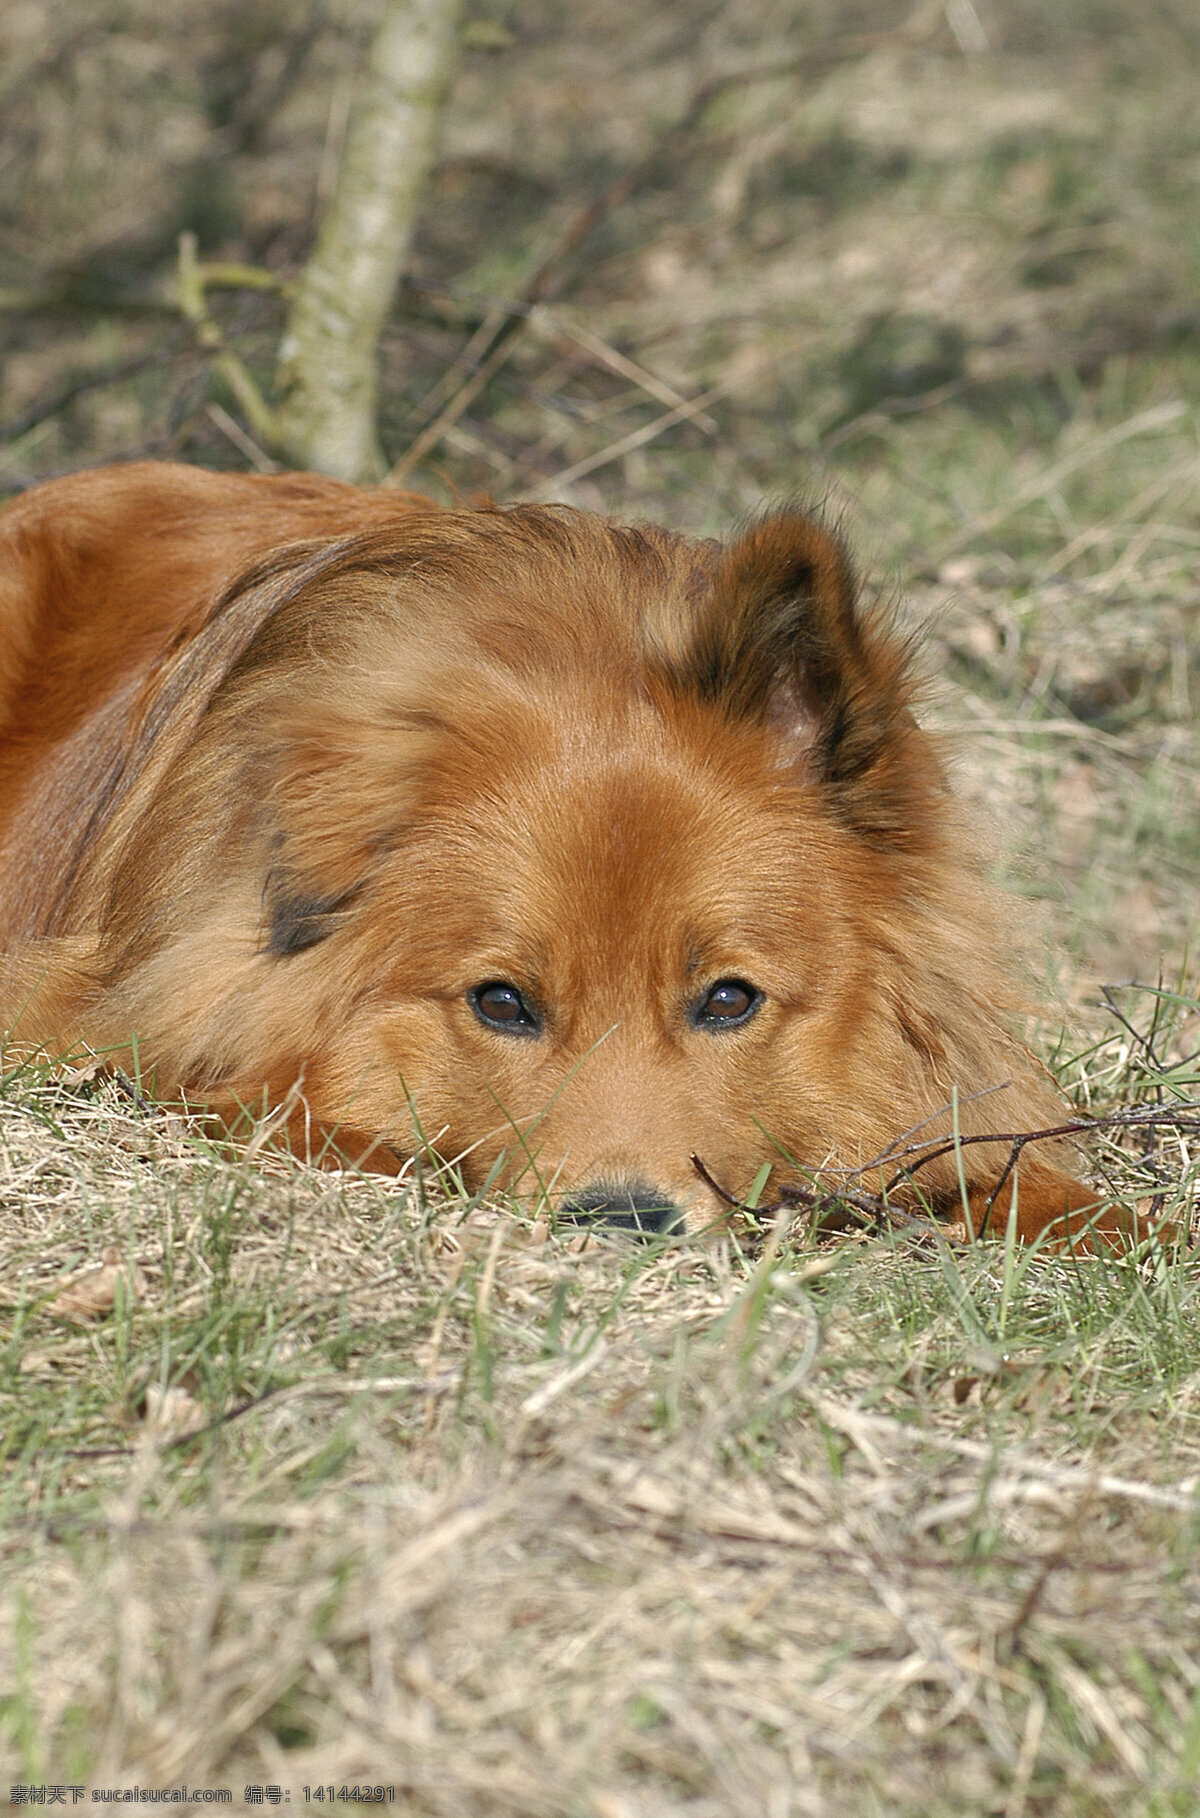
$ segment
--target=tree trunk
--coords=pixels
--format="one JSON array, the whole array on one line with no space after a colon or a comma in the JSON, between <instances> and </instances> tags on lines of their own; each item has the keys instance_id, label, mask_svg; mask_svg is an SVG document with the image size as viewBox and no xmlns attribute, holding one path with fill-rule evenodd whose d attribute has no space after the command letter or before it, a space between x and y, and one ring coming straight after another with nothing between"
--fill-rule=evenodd
<instances>
[{"instance_id":1,"label":"tree trunk","mask_svg":"<svg viewBox=\"0 0 1200 1818\"><path fill-rule=\"evenodd\" d=\"M379 480L386 466L376 435L378 345L406 256L434 151L436 130L455 61L461 0L388 0L352 108L336 186L319 227L315 248L300 278L280 349L276 447L293 464L359 482Z\"/></svg>"}]
</instances>

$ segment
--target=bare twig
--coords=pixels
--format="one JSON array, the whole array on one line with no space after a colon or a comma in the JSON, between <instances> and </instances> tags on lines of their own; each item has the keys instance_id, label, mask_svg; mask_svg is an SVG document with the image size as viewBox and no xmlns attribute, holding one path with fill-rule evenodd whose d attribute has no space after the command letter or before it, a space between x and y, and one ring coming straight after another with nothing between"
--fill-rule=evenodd
<instances>
[{"instance_id":1,"label":"bare twig","mask_svg":"<svg viewBox=\"0 0 1200 1818\"><path fill-rule=\"evenodd\" d=\"M418 436L385 476L383 484L387 486L402 486L411 472L438 443L508 358L524 320L523 316L507 317L503 329L489 337L491 343L488 353L471 375L462 382L443 410ZM482 336L476 335L471 342L482 342Z\"/></svg>"},{"instance_id":2,"label":"bare twig","mask_svg":"<svg viewBox=\"0 0 1200 1818\"><path fill-rule=\"evenodd\" d=\"M682 421L694 419L697 412L729 391L731 382L724 382L711 387L696 399L685 403L635 430L613 443L553 475L531 495L535 499L549 494L645 445Z\"/></svg>"},{"instance_id":3,"label":"bare twig","mask_svg":"<svg viewBox=\"0 0 1200 1818\"><path fill-rule=\"evenodd\" d=\"M204 413L259 473L271 473L279 470L278 466L248 434L236 420L216 402L209 401Z\"/></svg>"},{"instance_id":4,"label":"bare twig","mask_svg":"<svg viewBox=\"0 0 1200 1818\"><path fill-rule=\"evenodd\" d=\"M255 436L270 446L278 440L278 433L275 413L262 395L252 376L238 355L228 347L221 329L209 313L205 289L205 268L198 262L196 235L189 232L180 235L177 275L179 307L194 327L196 343L208 356L214 369L224 381L246 417Z\"/></svg>"},{"instance_id":5,"label":"bare twig","mask_svg":"<svg viewBox=\"0 0 1200 1818\"><path fill-rule=\"evenodd\" d=\"M216 262L204 261L196 265L197 277L205 290L217 289L246 290L277 294L287 300L294 294L295 286L293 281L268 268L231 261Z\"/></svg>"},{"instance_id":6,"label":"bare twig","mask_svg":"<svg viewBox=\"0 0 1200 1818\"><path fill-rule=\"evenodd\" d=\"M155 1108L141 1092L137 1086L121 1068L114 1068L109 1075L117 1089L132 1103L142 1116L154 1116Z\"/></svg>"},{"instance_id":7,"label":"bare twig","mask_svg":"<svg viewBox=\"0 0 1200 1818\"><path fill-rule=\"evenodd\" d=\"M545 308L537 308L531 312L531 326L536 333L541 329L556 339L568 341L590 356L595 363L630 381L659 402L674 408L686 408L689 419L708 436L718 434L718 425L712 417L657 375L619 351L589 329Z\"/></svg>"},{"instance_id":8,"label":"bare twig","mask_svg":"<svg viewBox=\"0 0 1200 1818\"><path fill-rule=\"evenodd\" d=\"M883 1196L840 1186L822 1187L816 1182L807 1186L790 1183L780 1188L780 1197L774 1205L750 1207L727 1192L714 1178L698 1155L693 1154L690 1159L697 1173L728 1207L756 1220L776 1219L782 1211L803 1207L813 1211L812 1223L827 1231L873 1228L887 1221L910 1232L944 1235L941 1226L891 1203Z\"/></svg>"},{"instance_id":9,"label":"bare twig","mask_svg":"<svg viewBox=\"0 0 1200 1818\"><path fill-rule=\"evenodd\" d=\"M918 1172L931 1162L976 1144L1008 1145L1009 1154L985 1202L983 1224L1026 1147L1036 1143L1111 1131L1168 1128L1184 1134L1200 1134L1200 1101L1186 1101L1175 1107L1135 1106L1097 1117L1076 1117L1050 1127L1026 1131L991 1132L918 1142L885 1152L884 1157L844 1174L836 1184L822 1185L819 1170L814 1172L810 1184L782 1184L776 1203L751 1208L735 1198L714 1179L697 1154L690 1158L698 1174L728 1207L758 1219L770 1219L799 1205L813 1209L815 1221L830 1227L840 1212L853 1214L841 1227L857 1221L864 1225L892 1224L920 1232L943 1232L938 1222L915 1215L892 1203L891 1194L911 1183ZM883 1159L895 1160L910 1157L895 1171L877 1195L852 1184L878 1168Z\"/></svg>"}]
</instances>

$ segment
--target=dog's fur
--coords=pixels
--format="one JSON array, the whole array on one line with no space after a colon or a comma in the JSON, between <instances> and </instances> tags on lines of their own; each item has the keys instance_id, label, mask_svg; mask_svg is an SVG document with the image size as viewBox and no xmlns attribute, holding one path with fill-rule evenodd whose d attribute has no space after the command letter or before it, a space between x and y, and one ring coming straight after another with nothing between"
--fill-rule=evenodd
<instances>
[{"instance_id":1,"label":"dog's fur","mask_svg":"<svg viewBox=\"0 0 1200 1818\"><path fill-rule=\"evenodd\" d=\"M778 1182L819 1167L856 1171L871 1190L896 1167L880 1160L909 1132L1021 1130L1062 1116L1051 1087L1007 1027L1012 1002L979 870L961 831L934 746L914 721L907 646L857 605L854 575L839 541L806 514L770 516L724 548L561 508L443 510L414 495L361 491L311 476L239 477L140 463L44 484L0 513L0 997L0 1016L19 1041L60 1054L84 1044L235 1125L244 1111L280 1110L292 1145L391 1168L423 1138L479 1186L507 1150L499 1180L545 1184L572 1215L702 1228L722 1210L689 1158L736 1195L770 1162ZM1030 1150L1019 1169L1017 1227L1028 1238L1096 1198ZM960 1164L977 1226L1008 1149L977 1145L928 1166L918 1178L936 1206L960 1207ZM1007 1186L987 1216L1002 1231L1010 1202Z\"/></svg>"}]
</instances>

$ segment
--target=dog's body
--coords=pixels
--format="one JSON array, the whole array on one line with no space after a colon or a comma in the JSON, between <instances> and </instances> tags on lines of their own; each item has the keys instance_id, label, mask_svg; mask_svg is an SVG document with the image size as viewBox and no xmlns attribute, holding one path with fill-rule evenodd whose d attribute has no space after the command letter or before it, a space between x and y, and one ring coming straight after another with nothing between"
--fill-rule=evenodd
<instances>
[{"instance_id":1,"label":"dog's body","mask_svg":"<svg viewBox=\"0 0 1200 1818\"><path fill-rule=\"evenodd\" d=\"M856 609L853 575L837 542L805 515L771 517L725 549L553 507L445 511L411 495L363 492L309 476L235 477L143 463L47 483L0 513L0 951L0 1026L53 1053L86 1044L227 1120L285 1106L292 1144L391 1167L423 1137L478 1185L508 1150L507 1180L544 1183L573 1214L700 1228L721 1210L690 1158L736 1196L769 1161L780 1179L830 1164L877 1186L904 1134L1021 1130L1061 1116L1051 1088L1006 1026L1008 997L977 869L964 851L937 755L912 716L905 649ZM1020 1170L1017 1225L1029 1237L1096 1197L1029 1153ZM935 1202L954 1210L962 1165L977 1225L1008 1150L984 1144L932 1163L918 1177ZM988 1215L1003 1229L1008 1187Z\"/></svg>"}]
</instances>

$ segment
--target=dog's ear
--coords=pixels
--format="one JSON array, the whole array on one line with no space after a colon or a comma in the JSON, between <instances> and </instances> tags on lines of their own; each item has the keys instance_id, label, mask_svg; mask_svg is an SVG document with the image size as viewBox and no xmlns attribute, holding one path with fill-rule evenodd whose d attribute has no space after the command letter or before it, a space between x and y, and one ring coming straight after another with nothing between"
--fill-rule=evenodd
<instances>
[{"instance_id":1,"label":"dog's ear","mask_svg":"<svg viewBox=\"0 0 1200 1818\"><path fill-rule=\"evenodd\" d=\"M825 792L835 815L871 844L914 849L931 834L930 800L944 789L940 764L911 712L910 645L878 620L861 612L854 569L841 542L810 515L787 511L767 518L722 551L691 647L675 676L690 692L721 707L732 718L757 722L777 732L785 761Z\"/></svg>"},{"instance_id":2,"label":"dog's ear","mask_svg":"<svg viewBox=\"0 0 1200 1818\"><path fill-rule=\"evenodd\" d=\"M277 956L291 955L317 944L345 924L379 868L413 824L428 774L436 768L434 754L454 740L446 721L436 710L408 709L377 699L363 686L360 701L344 704L331 699L285 706L277 715L266 802L272 830L264 892L265 946Z\"/></svg>"},{"instance_id":3,"label":"dog's ear","mask_svg":"<svg viewBox=\"0 0 1200 1818\"><path fill-rule=\"evenodd\" d=\"M403 741L396 729L328 703L314 715L303 702L291 711L277 710L277 738L270 761L273 772L264 795L271 828L269 857L264 889L265 946L280 958L315 946L343 924L388 842L407 793Z\"/></svg>"}]
</instances>

